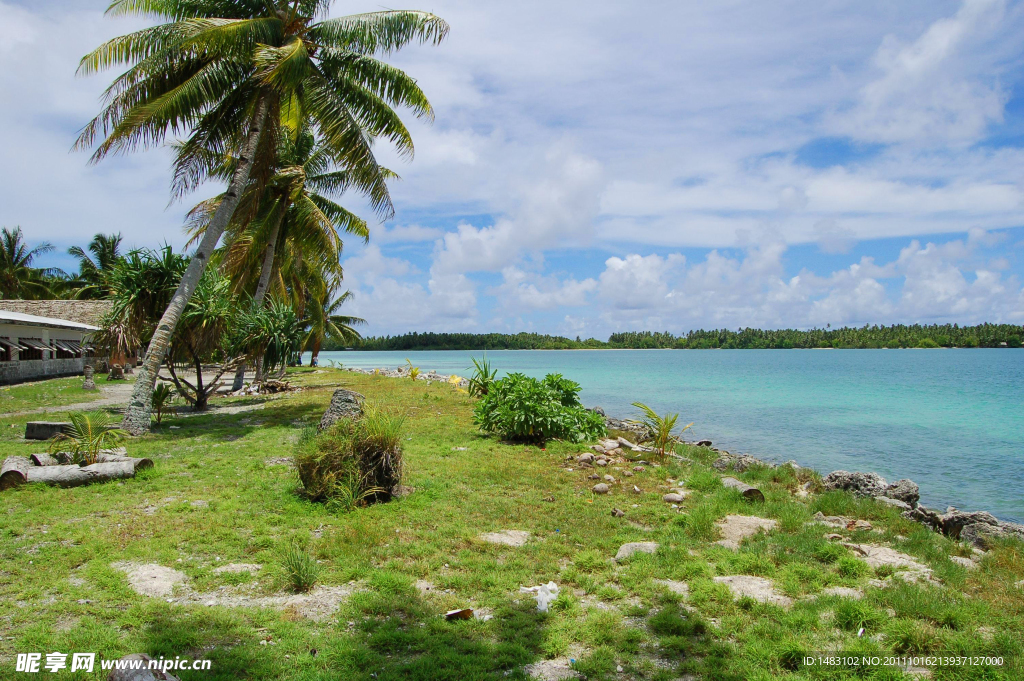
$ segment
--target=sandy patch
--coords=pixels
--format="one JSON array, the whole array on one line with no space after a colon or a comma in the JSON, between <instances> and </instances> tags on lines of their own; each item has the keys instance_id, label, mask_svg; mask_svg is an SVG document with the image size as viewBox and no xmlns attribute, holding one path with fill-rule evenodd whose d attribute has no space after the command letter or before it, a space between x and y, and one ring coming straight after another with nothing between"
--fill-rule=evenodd
<instances>
[{"instance_id":1,"label":"sandy patch","mask_svg":"<svg viewBox=\"0 0 1024 681\"><path fill-rule=\"evenodd\" d=\"M760 577L746 575L716 576L713 581L726 585L736 598L748 597L762 603L777 605L781 607L789 607L792 603L792 599L776 591L771 580Z\"/></svg>"},{"instance_id":2,"label":"sandy patch","mask_svg":"<svg viewBox=\"0 0 1024 681\"><path fill-rule=\"evenodd\" d=\"M254 574L258 573L262 566L259 564L235 563L231 563L217 568L212 572L219 574L226 573L245 573Z\"/></svg>"},{"instance_id":3,"label":"sandy patch","mask_svg":"<svg viewBox=\"0 0 1024 681\"><path fill-rule=\"evenodd\" d=\"M531 533L519 530L505 530L497 532L479 534L479 539L489 543L506 545L516 547L524 546L531 537Z\"/></svg>"},{"instance_id":4,"label":"sandy patch","mask_svg":"<svg viewBox=\"0 0 1024 681\"><path fill-rule=\"evenodd\" d=\"M643 553L652 554L657 551L659 544L655 542L635 542L622 545L618 550L615 557L616 562L630 557L636 553Z\"/></svg>"},{"instance_id":5,"label":"sandy patch","mask_svg":"<svg viewBox=\"0 0 1024 681\"><path fill-rule=\"evenodd\" d=\"M778 524L776 520L751 516L729 515L717 523L723 537L724 538L714 543L734 550L738 549L743 539L756 535L760 531L768 532L776 528Z\"/></svg>"},{"instance_id":6,"label":"sandy patch","mask_svg":"<svg viewBox=\"0 0 1024 681\"><path fill-rule=\"evenodd\" d=\"M653 583L666 587L671 592L686 597L689 593L689 588L687 583L673 580L665 580L655 579Z\"/></svg>"},{"instance_id":7,"label":"sandy patch","mask_svg":"<svg viewBox=\"0 0 1024 681\"><path fill-rule=\"evenodd\" d=\"M113 567L126 573L129 584L133 590L142 595L159 598L165 598L171 596L177 584L184 584L187 580L186 575L179 571L156 564L142 564L130 562L113 563Z\"/></svg>"}]
</instances>

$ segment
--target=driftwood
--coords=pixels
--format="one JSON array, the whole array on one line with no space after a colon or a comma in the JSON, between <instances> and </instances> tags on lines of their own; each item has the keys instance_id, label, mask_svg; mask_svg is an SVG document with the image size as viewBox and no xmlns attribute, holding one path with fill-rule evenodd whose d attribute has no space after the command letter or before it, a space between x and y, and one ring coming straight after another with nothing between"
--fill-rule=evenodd
<instances>
[{"instance_id":1,"label":"driftwood","mask_svg":"<svg viewBox=\"0 0 1024 681\"><path fill-rule=\"evenodd\" d=\"M131 478L135 476L135 467L130 461L115 461L117 462L98 463L87 466L68 465L64 466L32 466L27 471L27 482L31 483L36 482L64 487L73 487L88 484L94 482Z\"/></svg>"},{"instance_id":2,"label":"driftwood","mask_svg":"<svg viewBox=\"0 0 1024 681\"><path fill-rule=\"evenodd\" d=\"M33 465L38 466L53 466L71 463L70 458L67 453L60 452L55 455L44 453L33 454L29 457Z\"/></svg>"},{"instance_id":3,"label":"driftwood","mask_svg":"<svg viewBox=\"0 0 1024 681\"><path fill-rule=\"evenodd\" d=\"M762 492L757 488L751 486L733 477L723 477L722 482L725 487L736 489L740 491L744 498L764 502L765 498Z\"/></svg>"},{"instance_id":4,"label":"driftwood","mask_svg":"<svg viewBox=\"0 0 1024 681\"><path fill-rule=\"evenodd\" d=\"M29 457L21 456L12 456L5 459L0 470L0 490L11 488L26 483L28 475L28 470L33 467L32 461Z\"/></svg>"},{"instance_id":5,"label":"driftwood","mask_svg":"<svg viewBox=\"0 0 1024 681\"><path fill-rule=\"evenodd\" d=\"M154 467L154 462L148 458L138 458L130 457L117 453L113 453L118 450L114 450L110 452L104 451L99 453L96 459L96 463L108 463L127 462L132 464L135 471Z\"/></svg>"}]
</instances>

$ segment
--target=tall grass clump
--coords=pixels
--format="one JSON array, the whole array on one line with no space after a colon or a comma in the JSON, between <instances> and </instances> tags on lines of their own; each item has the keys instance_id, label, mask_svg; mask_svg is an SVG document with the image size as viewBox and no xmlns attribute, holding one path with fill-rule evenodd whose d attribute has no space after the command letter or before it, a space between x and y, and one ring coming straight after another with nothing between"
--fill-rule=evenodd
<instances>
[{"instance_id":1,"label":"tall grass clump","mask_svg":"<svg viewBox=\"0 0 1024 681\"><path fill-rule=\"evenodd\" d=\"M468 391L471 396L478 397L483 397L487 395L491 387L494 383L498 371L492 368L485 355L480 361L475 358L470 358L474 365L472 374L469 379Z\"/></svg>"},{"instance_id":2,"label":"tall grass clump","mask_svg":"<svg viewBox=\"0 0 1024 681\"><path fill-rule=\"evenodd\" d=\"M580 385L557 374L548 374L542 381L519 373L513 373L500 380L493 382L474 411L474 420L483 431L492 433L507 441L542 443L553 438L575 442L591 440L604 435L606 431L603 417L584 408L578 397Z\"/></svg>"},{"instance_id":3,"label":"tall grass clump","mask_svg":"<svg viewBox=\"0 0 1024 681\"><path fill-rule=\"evenodd\" d=\"M401 484L402 464L401 435L405 419L375 403L369 401L363 405L363 415L357 420L341 419L326 431L318 434L311 428L304 432L300 440L295 460L300 480L308 499L327 503L344 511L369 503L389 501Z\"/></svg>"},{"instance_id":4,"label":"tall grass clump","mask_svg":"<svg viewBox=\"0 0 1024 681\"><path fill-rule=\"evenodd\" d=\"M319 578L320 568L314 557L297 545L293 545L284 556L284 568L294 590L300 593L308 591L314 586Z\"/></svg>"}]
</instances>

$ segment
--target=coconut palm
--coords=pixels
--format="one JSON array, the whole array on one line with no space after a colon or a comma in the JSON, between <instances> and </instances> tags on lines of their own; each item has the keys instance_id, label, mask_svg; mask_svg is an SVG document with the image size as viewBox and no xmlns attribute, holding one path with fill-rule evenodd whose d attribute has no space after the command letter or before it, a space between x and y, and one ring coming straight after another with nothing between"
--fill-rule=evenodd
<instances>
[{"instance_id":1,"label":"coconut palm","mask_svg":"<svg viewBox=\"0 0 1024 681\"><path fill-rule=\"evenodd\" d=\"M54 247L48 241L31 248L25 243L23 233L20 227L16 227L12 230L4 227L0 232L0 297L5 299L20 298L33 299L44 298L51 295L55 281L67 276L58 268L37 268L32 266L34 261L40 256L53 251Z\"/></svg>"},{"instance_id":2,"label":"coconut palm","mask_svg":"<svg viewBox=\"0 0 1024 681\"><path fill-rule=\"evenodd\" d=\"M206 181L218 164L210 161L210 149L239 157L226 191L179 286L158 325L125 414L124 427L137 435L149 429L152 388L176 325L239 202L251 176L264 181L271 176L282 114L311 123L339 160L349 167L369 168L377 165L371 143L380 137L395 144L401 154L412 155L412 137L392 107L409 107L417 116L432 117L429 101L411 77L375 57L392 53L412 41L440 43L448 31L447 24L433 14L410 11L386 11L328 19L329 0L114 0L107 12L113 15L144 15L165 18L166 22L109 41L83 59L78 72L87 74L118 65L130 66L106 91L106 107L84 129L76 146L87 149L99 142L92 160L164 143L168 135L188 131L175 156L173 194L179 197ZM374 208L388 214L392 209L382 172L372 199Z\"/></svg>"},{"instance_id":3,"label":"coconut palm","mask_svg":"<svg viewBox=\"0 0 1024 681\"><path fill-rule=\"evenodd\" d=\"M330 297L334 292L329 290L327 295L314 301L307 307L305 319L309 328L306 338L305 347L311 351L311 363L315 363L324 341L328 339L349 343L360 340L361 336L354 326L366 324L366 320L358 317L340 314L341 307L354 296L351 291L346 291L331 302Z\"/></svg>"},{"instance_id":4,"label":"coconut palm","mask_svg":"<svg viewBox=\"0 0 1024 681\"><path fill-rule=\"evenodd\" d=\"M74 246L68 249L68 254L79 261L79 272L72 285L76 287L75 298L102 298L110 296L110 275L121 256L120 246L123 239L121 234L96 234L84 250L81 246Z\"/></svg>"}]
</instances>

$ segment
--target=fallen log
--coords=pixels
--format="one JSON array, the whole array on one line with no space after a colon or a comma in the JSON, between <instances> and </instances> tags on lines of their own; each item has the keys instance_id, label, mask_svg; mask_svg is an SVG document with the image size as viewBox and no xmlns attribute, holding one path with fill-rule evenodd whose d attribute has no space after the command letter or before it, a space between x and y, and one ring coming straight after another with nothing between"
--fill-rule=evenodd
<instances>
[{"instance_id":1,"label":"fallen log","mask_svg":"<svg viewBox=\"0 0 1024 681\"><path fill-rule=\"evenodd\" d=\"M33 454L29 456L34 466L53 466L71 463L70 456L66 453L61 452L54 455L47 453L43 453Z\"/></svg>"},{"instance_id":2,"label":"fallen log","mask_svg":"<svg viewBox=\"0 0 1024 681\"><path fill-rule=\"evenodd\" d=\"M87 466L68 465L56 466L34 466L27 469L26 481L30 483L36 482L63 487L73 487L98 482L135 477L135 466L129 461L117 461L116 462L98 463Z\"/></svg>"},{"instance_id":3,"label":"fallen log","mask_svg":"<svg viewBox=\"0 0 1024 681\"><path fill-rule=\"evenodd\" d=\"M733 477L723 477L722 482L725 487L736 489L741 492L743 497L752 500L764 502L765 498L762 492L757 488L751 486Z\"/></svg>"},{"instance_id":4,"label":"fallen log","mask_svg":"<svg viewBox=\"0 0 1024 681\"><path fill-rule=\"evenodd\" d=\"M135 471L151 468L154 466L154 462L148 458L139 458L129 457L122 454L118 454L105 451L101 451L96 458L96 463L104 463L127 462L132 463Z\"/></svg>"},{"instance_id":5,"label":"fallen log","mask_svg":"<svg viewBox=\"0 0 1024 681\"><path fill-rule=\"evenodd\" d=\"M0 490L12 488L25 483L27 480L29 469L33 468L32 460L28 457L20 456L12 456L6 458L0 468Z\"/></svg>"}]
</instances>

